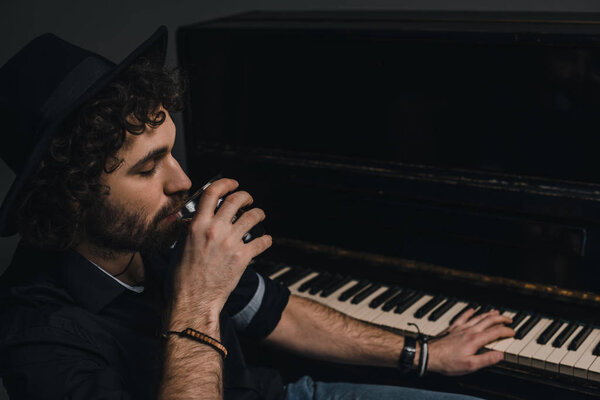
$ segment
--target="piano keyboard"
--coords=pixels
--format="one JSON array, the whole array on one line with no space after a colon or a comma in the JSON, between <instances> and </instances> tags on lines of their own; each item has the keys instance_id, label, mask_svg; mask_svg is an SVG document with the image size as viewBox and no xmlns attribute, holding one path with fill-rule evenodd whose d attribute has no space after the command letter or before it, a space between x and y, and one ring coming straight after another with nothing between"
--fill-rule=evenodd
<instances>
[{"instance_id":1,"label":"piano keyboard","mask_svg":"<svg viewBox=\"0 0 600 400\"><path fill-rule=\"evenodd\" d=\"M436 336L445 329L467 308L474 307L477 315L495 308L489 305L482 305L416 290L362 280L326 272L319 272L300 267L261 265L256 268L265 276L289 288L292 294L313 300L360 320L406 332L415 333L415 329L409 323L417 324L421 332L429 336ZM512 328L516 331L515 337L502 339L487 345L484 349L504 352L505 362L598 382L600 382L600 328L571 321L550 318L542 315L515 310L502 310L503 314L513 318Z\"/></svg>"}]
</instances>

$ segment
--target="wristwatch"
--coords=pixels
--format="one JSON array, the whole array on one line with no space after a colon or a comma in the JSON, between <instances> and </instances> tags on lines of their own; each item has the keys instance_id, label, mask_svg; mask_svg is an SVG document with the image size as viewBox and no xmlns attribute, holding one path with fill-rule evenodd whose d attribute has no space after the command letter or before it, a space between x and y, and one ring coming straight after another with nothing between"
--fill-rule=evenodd
<instances>
[{"instance_id":1,"label":"wristwatch","mask_svg":"<svg viewBox=\"0 0 600 400\"><path fill-rule=\"evenodd\" d=\"M409 337L404 337L404 346L398 360L398 367L401 371L405 373L410 371L413 367L414 360L416 353L416 344L417 342L415 338Z\"/></svg>"}]
</instances>

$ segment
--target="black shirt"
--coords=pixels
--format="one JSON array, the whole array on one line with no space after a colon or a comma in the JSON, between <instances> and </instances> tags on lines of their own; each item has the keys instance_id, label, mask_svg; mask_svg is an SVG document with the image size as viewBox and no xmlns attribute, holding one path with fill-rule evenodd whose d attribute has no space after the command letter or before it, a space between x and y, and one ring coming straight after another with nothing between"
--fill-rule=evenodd
<instances>
[{"instance_id":1,"label":"black shirt","mask_svg":"<svg viewBox=\"0 0 600 400\"><path fill-rule=\"evenodd\" d=\"M169 288L169 273L176 258L176 249L164 255L143 255L146 278L143 293L137 293L125 287L73 250L62 252L43 252L20 244L10 266L0 280L0 374L11 400L30 399L154 399L161 374L161 352L164 345L159 333L163 330L163 315ZM279 399L284 395L280 376L272 370L246 366L237 338L237 332L258 339L266 337L276 326L289 298L289 291L256 273L249 266L221 312L221 338L229 353L224 363L223 379L225 400Z\"/></svg>"}]
</instances>

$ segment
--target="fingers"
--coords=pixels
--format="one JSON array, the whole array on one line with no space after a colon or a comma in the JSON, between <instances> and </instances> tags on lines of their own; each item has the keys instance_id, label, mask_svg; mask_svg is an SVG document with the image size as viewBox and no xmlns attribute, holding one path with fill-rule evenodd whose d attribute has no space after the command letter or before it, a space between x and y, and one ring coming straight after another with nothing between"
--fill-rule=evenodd
<instances>
[{"instance_id":1,"label":"fingers","mask_svg":"<svg viewBox=\"0 0 600 400\"><path fill-rule=\"evenodd\" d=\"M244 191L241 191L230 194L224 199L222 204L218 210L215 215L219 218L231 223L233 219L241 208L252 204L253 200L252 196L248 193Z\"/></svg>"},{"instance_id":2,"label":"fingers","mask_svg":"<svg viewBox=\"0 0 600 400\"><path fill-rule=\"evenodd\" d=\"M499 324L509 324L512 320L511 318L498 314L489 314L474 326L475 330L480 332L485 330L494 325Z\"/></svg>"},{"instance_id":3,"label":"fingers","mask_svg":"<svg viewBox=\"0 0 600 400\"><path fill-rule=\"evenodd\" d=\"M235 221L234 225L234 229L238 234L242 236L253 228L257 224L265 219L265 214L263 210L258 208L254 208L245 212Z\"/></svg>"},{"instance_id":4,"label":"fingers","mask_svg":"<svg viewBox=\"0 0 600 400\"><path fill-rule=\"evenodd\" d=\"M469 362L469 366L470 372L475 371L479 369L493 365L503 360L503 353L498 351L491 351L480 354L474 355L470 358Z\"/></svg>"},{"instance_id":5,"label":"fingers","mask_svg":"<svg viewBox=\"0 0 600 400\"><path fill-rule=\"evenodd\" d=\"M475 312L475 308L469 308L458 317L450 327L451 328L459 326L465 324L471 317Z\"/></svg>"},{"instance_id":6,"label":"fingers","mask_svg":"<svg viewBox=\"0 0 600 400\"><path fill-rule=\"evenodd\" d=\"M251 256L252 259L257 256L269 248L272 244L272 237L269 235L264 235L254 239L245 245L245 247Z\"/></svg>"},{"instance_id":7,"label":"fingers","mask_svg":"<svg viewBox=\"0 0 600 400\"><path fill-rule=\"evenodd\" d=\"M493 310L476 316L467 321L464 325L465 328L473 327L474 326L490 316L495 316L500 314L497 310Z\"/></svg>"},{"instance_id":8,"label":"fingers","mask_svg":"<svg viewBox=\"0 0 600 400\"><path fill-rule=\"evenodd\" d=\"M485 345L501 338L514 336L515 332L514 330L504 325L498 324L483 331L478 333L473 340L473 344L478 348L485 346Z\"/></svg>"},{"instance_id":9,"label":"fingers","mask_svg":"<svg viewBox=\"0 0 600 400\"><path fill-rule=\"evenodd\" d=\"M448 328L449 334L431 343L430 352L430 364L434 370L450 375L460 375L478 370L501 361L503 357L501 352L493 351L477 354L484 346L499 339L514 336L515 331L505 325L512 319L501 315L496 310L473 317L474 310L468 310L458 318L454 325Z\"/></svg>"},{"instance_id":10,"label":"fingers","mask_svg":"<svg viewBox=\"0 0 600 400\"><path fill-rule=\"evenodd\" d=\"M216 208L217 208L218 200L237 188L239 186L238 182L232 179L223 178L216 181L209 185L204 191L199 201L197 214L207 217L212 217Z\"/></svg>"}]
</instances>

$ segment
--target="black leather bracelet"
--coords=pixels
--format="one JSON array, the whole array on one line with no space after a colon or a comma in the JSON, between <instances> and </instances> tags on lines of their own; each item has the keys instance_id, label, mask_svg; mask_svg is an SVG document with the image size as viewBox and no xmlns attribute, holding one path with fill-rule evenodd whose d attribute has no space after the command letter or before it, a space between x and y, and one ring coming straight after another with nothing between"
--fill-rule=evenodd
<instances>
[{"instance_id":1,"label":"black leather bracelet","mask_svg":"<svg viewBox=\"0 0 600 400\"><path fill-rule=\"evenodd\" d=\"M410 371L413 367L414 360L416 353L416 339L411 337L404 337L404 346L398 360L398 367L401 371L405 373Z\"/></svg>"}]
</instances>

